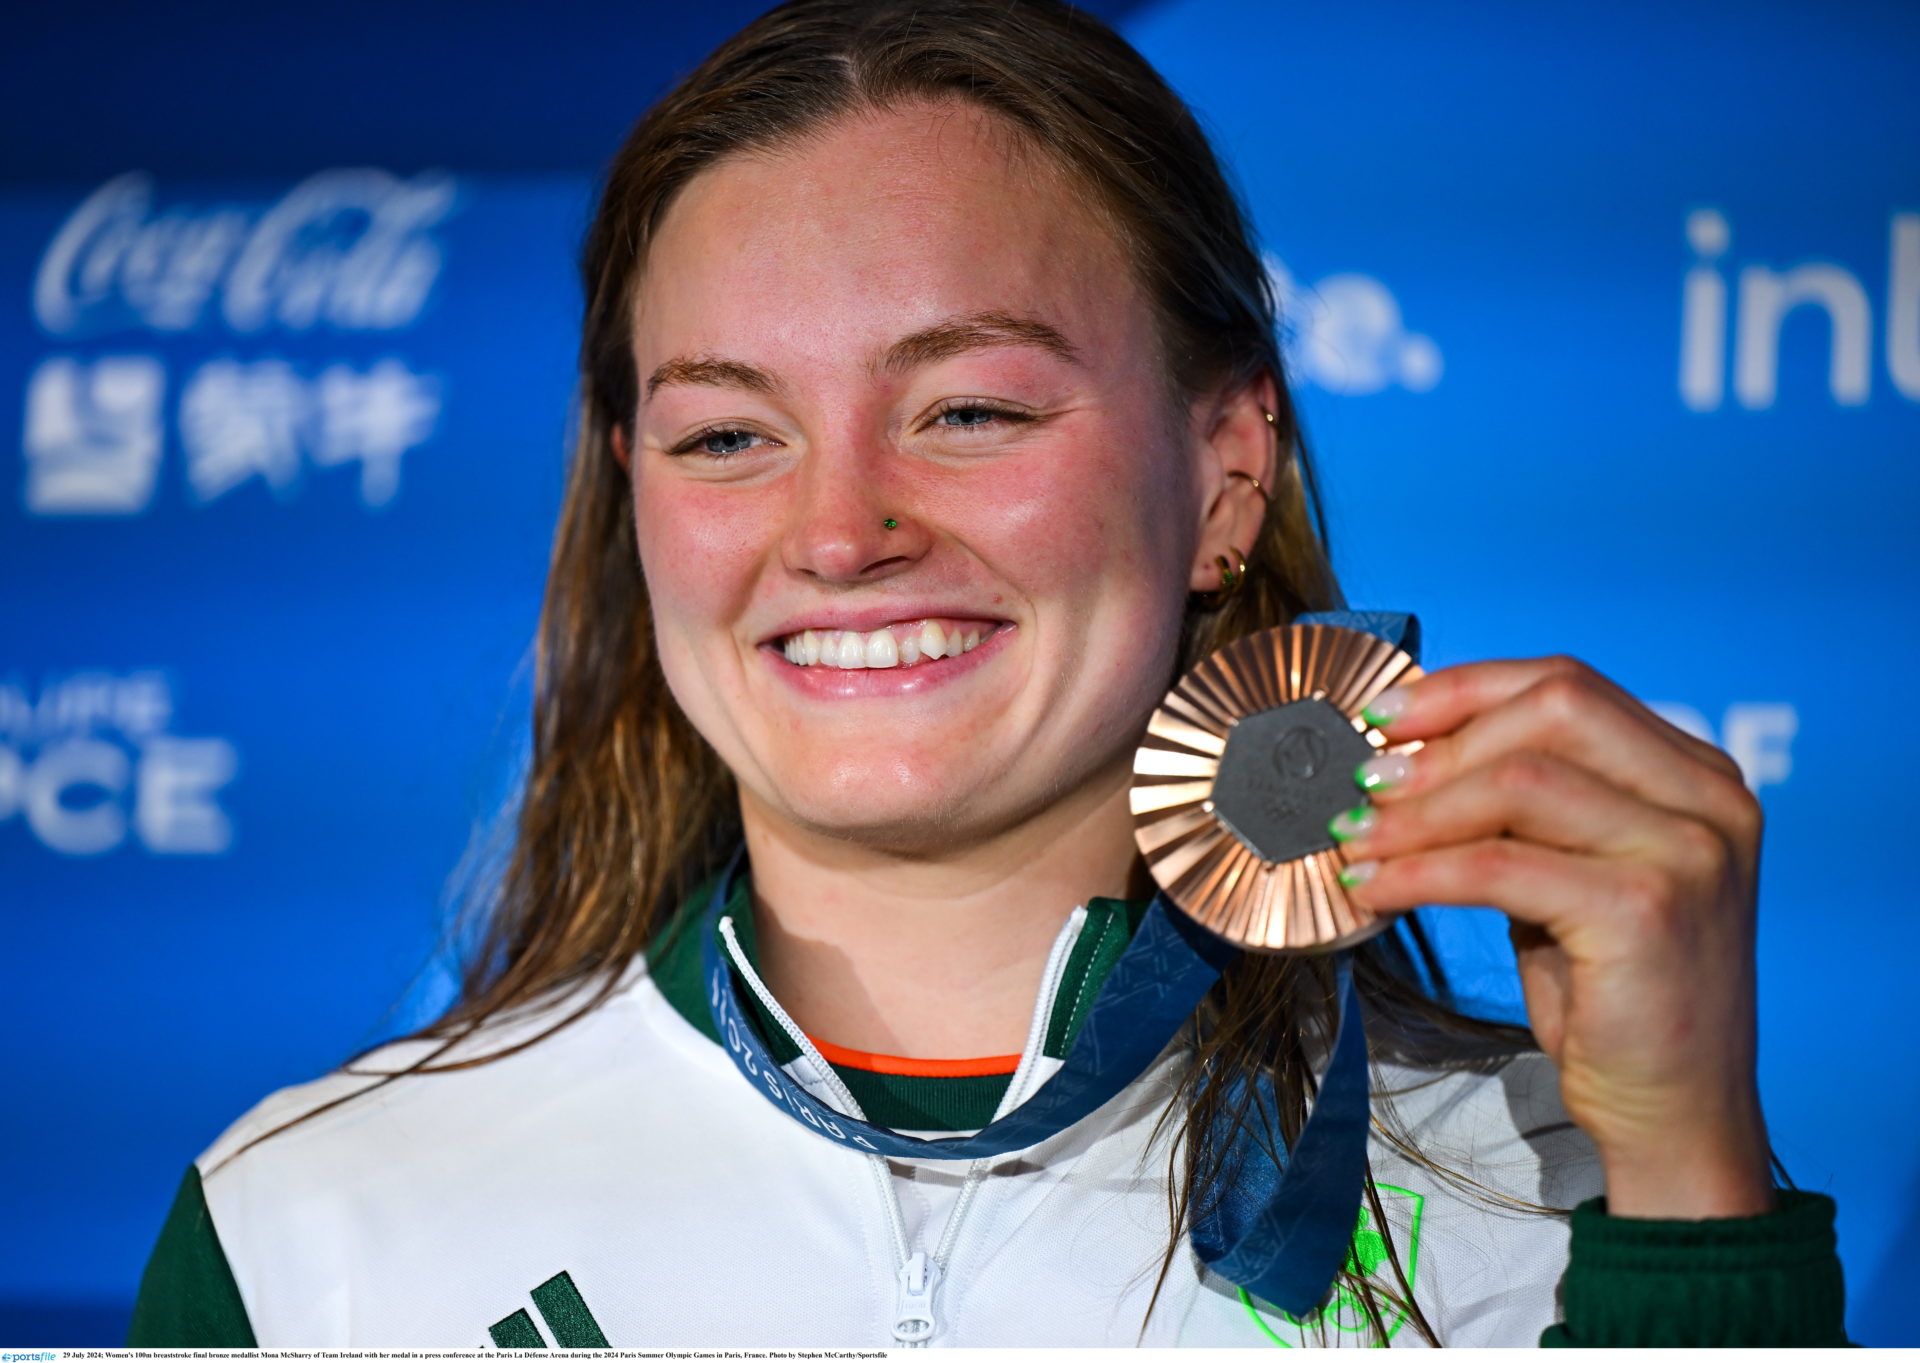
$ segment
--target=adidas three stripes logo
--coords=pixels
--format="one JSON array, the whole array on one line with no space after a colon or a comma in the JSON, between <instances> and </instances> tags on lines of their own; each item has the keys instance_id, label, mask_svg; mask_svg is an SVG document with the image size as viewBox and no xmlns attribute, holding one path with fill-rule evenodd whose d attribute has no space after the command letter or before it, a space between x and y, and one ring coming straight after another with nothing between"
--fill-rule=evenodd
<instances>
[{"instance_id":1,"label":"adidas three stripes logo","mask_svg":"<svg viewBox=\"0 0 1920 1363\"><path fill-rule=\"evenodd\" d=\"M533 1289L529 1295L557 1346L564 1348L606 1348L610 1346L568 1272L562 1271ZM540 1349L548 1347L528 1311L523 1307L489 1327L489 1333L496 1346L502 1349Z\"/></svg>"}]
</instances>

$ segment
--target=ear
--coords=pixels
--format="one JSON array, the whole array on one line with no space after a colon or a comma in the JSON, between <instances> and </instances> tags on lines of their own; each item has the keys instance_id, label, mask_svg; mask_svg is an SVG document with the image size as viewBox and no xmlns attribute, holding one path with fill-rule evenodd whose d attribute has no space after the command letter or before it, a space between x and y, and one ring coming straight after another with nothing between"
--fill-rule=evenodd
<instances>
[{"instance_id":1,"label":"ear","mask_svg":"<svg viewBox=\"0 0 1920 1363\"><path fill-rule=\"evenodd\" d=\"M1190 575L1189 590L1207 593L1221 587L1220 558L1237 567L1240 555L1251 555L1268 511L1268 493L1275 485L1279 469L1278 390L1272 374L1264 370L1258 378L1214 399L1198 453L1203 515Z\"/></svg>"},{"instance_id":2,"label":"ear","mask_svg":"<svg viewBox=\"0 0 1920 1363\"><path fill-rule=\"evenodd\" d=\"M611 443L615 459L626 473L631 477L631 456L625 431L616 424L611 431Z\"/></svg>"}]
</instances>

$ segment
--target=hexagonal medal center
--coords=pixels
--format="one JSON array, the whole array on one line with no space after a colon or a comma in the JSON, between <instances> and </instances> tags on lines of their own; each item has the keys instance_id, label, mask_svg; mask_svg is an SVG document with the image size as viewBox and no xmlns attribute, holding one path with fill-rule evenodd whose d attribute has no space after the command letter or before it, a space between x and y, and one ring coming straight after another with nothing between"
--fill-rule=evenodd
<instances>
[{"instance_id":1,"label":"hexagonal medal center","mask_svg":"<svg viewBox=\"0 0 1920 1363\"><path fill-rule=\"evenodd\" d=\"M1333 816L1364 801L1353 780L1354 768L1376 751L1343 713L1322 699L1304 699L1241 718L1231 728L1211 793L1215 815L1250 848L1270 863L1286 861L1336 846L1326 826Z\"/></svg>"}]
</instances>

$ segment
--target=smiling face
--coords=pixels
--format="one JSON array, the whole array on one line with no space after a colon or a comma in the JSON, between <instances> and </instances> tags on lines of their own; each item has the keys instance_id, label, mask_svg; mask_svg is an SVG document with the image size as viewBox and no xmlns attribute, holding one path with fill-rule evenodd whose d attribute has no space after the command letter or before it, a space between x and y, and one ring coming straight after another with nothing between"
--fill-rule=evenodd
<instances>
[{"instance_id":1,"label":"smiling face","mask_svg":"<svg viewBox=\"0 0 1920 1363\"><path fill-rule=\"evenodd\" d=\"M1039 158L1023 156L1001 124L973 105L924 105L846 120L778 155L731 158L692 179L670 206L653 241L637 298L633 348L642 391L629 456L638 540L663 670L678 703L739 779L745 815L877 846L924 852L995 835L1063 802L1122 790L1141 727L1167 686L1201 525L1201 488L1180 420L1171 420L1154 321L1118 243Z\"/></svg>"}]
</instances>

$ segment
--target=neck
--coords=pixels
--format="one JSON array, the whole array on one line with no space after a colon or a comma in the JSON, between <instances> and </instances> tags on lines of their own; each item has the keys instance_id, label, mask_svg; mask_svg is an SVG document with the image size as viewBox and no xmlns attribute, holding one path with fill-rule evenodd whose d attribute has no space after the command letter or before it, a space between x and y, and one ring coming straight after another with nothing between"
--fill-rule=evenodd
<instances>
[{"instance_id":1,"label":"neck","mask_svg":"<svg viewBox=\"0 0 1920 1363\"><path fill-rule=\"evenodd\" d=\"M851 1049L919 1058L960 1058L1017 1053L1022 1049L1048 952L1071 910L1093 897L1141 897L1144 891L1127 802L1128 774L1124 771L1088 786L1012 829L948 853L909 856L862 846L799 829L743 795L742 814L753 875L760 969L782 1005L808 1035Z\"/></svg>"}]
</instances>

